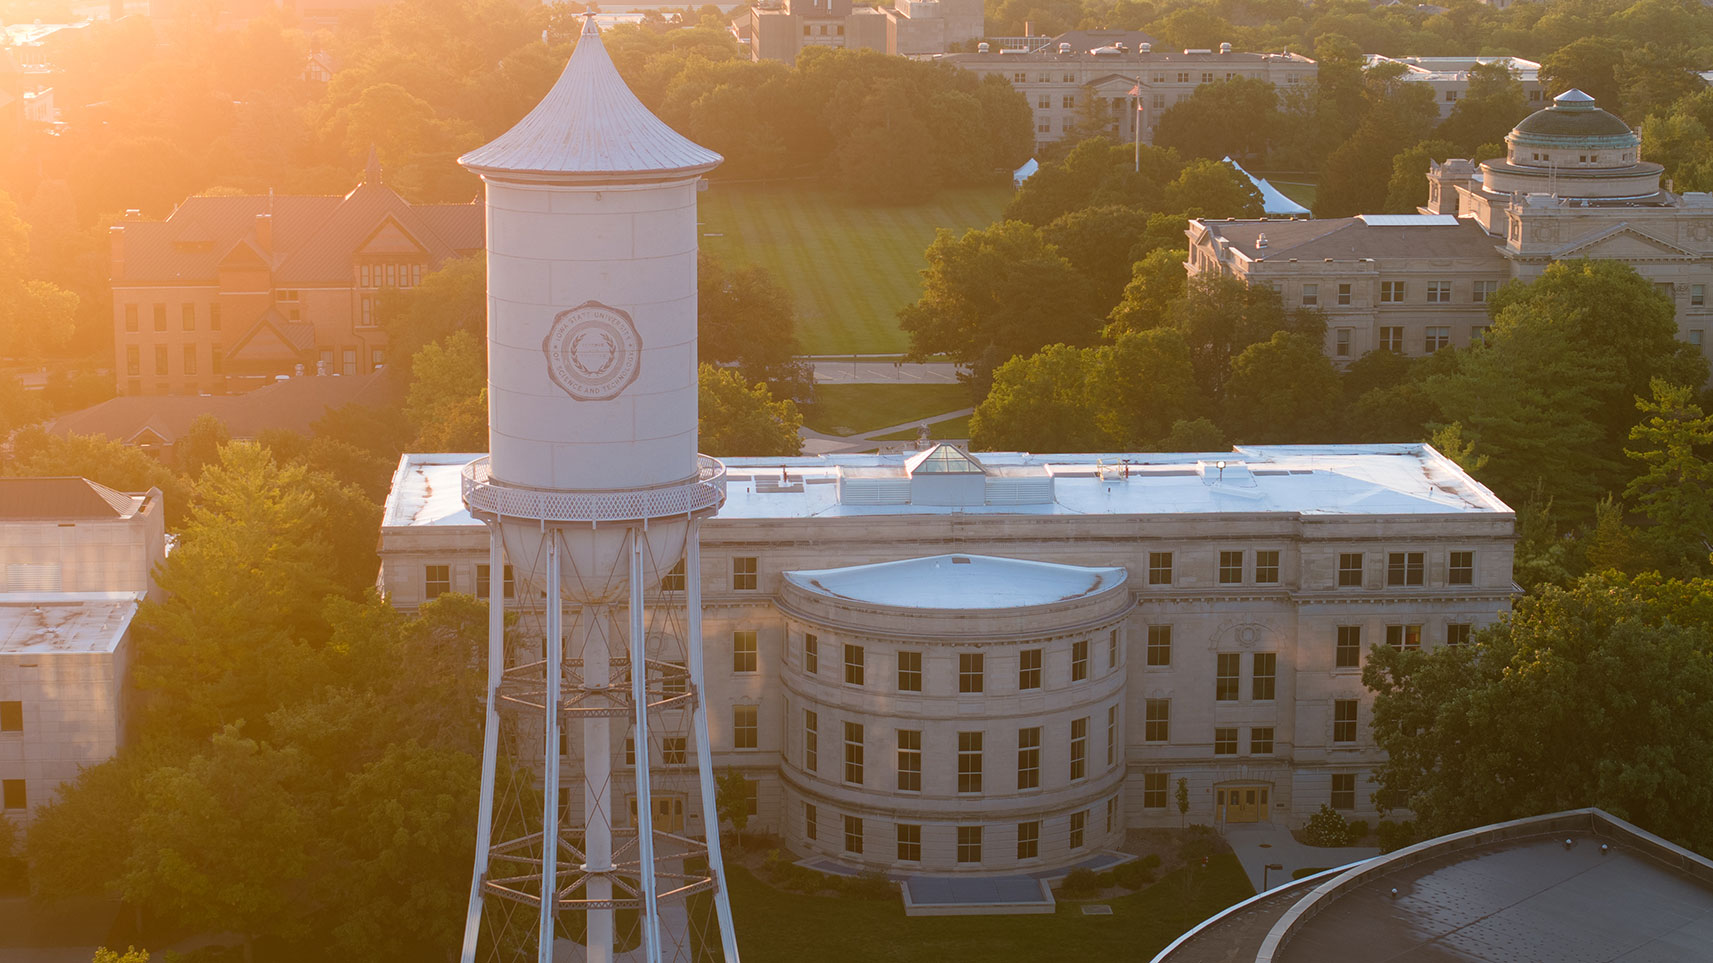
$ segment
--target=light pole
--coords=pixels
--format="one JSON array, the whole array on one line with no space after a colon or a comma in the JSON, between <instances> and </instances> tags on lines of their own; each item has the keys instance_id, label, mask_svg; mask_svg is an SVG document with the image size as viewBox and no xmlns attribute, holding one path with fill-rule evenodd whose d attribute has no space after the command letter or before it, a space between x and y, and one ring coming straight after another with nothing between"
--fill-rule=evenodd
<instances>
[{"instance_id":1,"label":"light pole","mask_svg":"<svg viewBox=\"0 0 1713 963\"><path fill-rule=\"evenodd\" d=\"M1264 864L1263 886L1262 888L1263 892L1267 891L1270 887L1268 881L1268 877L1269 871L1283 871L1283 866L1279 863Z\"/></svg>"}]
</instances>

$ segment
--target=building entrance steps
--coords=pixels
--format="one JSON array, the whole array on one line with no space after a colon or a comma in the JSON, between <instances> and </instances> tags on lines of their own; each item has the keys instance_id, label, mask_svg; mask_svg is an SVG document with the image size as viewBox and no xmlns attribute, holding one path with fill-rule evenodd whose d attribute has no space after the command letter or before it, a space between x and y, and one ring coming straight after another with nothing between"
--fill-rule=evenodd
<instances>
[{"instance_id":1,"label":"building entrance steps","mask_svg":"<svg viewBox=\"0 0 1713 963\"><path fill-rule=\"evenodd\" d=\"M1286 827L1270 823L1227 826L1223 835L1234 851L1257 893L1289 881L1297 870L1308 868L1325 868L1345 866L1380 855L1378 847L1315 847L1298 842ZM1283 869L1266 870L1269 864L1278 865Z\"/></svg>"}]
</instances>

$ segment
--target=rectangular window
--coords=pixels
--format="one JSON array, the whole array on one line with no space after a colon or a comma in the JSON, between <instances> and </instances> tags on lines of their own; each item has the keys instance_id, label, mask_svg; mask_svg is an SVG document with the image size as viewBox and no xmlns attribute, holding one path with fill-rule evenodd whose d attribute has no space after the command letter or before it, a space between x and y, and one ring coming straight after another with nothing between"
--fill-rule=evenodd
<instances>
[{"instance_id":1,"label":"rectangular window","mask_svg":"<svg viewBox=\"0 0 1713 963\"><path fill-rule=\"evenodd\" d=\"M1301 304L1305 307L1318 307L1319 302L1318 291L1318 284L1312 283L1303 283L1301 291Z\"/></svg>"},{"instance_id":2,"label":"rectangular window","mask_svg":"<svg viewBox=\"0 0 1713 963\"><path fill-rule=\"evenodd\" d=\"M19 701L5 701L0 703L0 732L23 732L23 703Z\"/></svg>"},{"instance_id":3,"label":"rectangular window","mask_svg":"<svg viewBox=\"0 0 1713 963\"><path fill-rule=\"evenodd\" d=\"M1040 821L1030 821L1017 824L1017 858L1021 860L1038 858L1039 854Z\"/></svg>"},{"instance_id":4,"label":"rectangular window","mask_svg":"<svg viewBox=\"0 0 1713 963\"><path fill-rule=\"evenodd\" d=\"M1061 105L1063 109L1074 109L1076 106L1076 99L1074 95L1063 95L1061 98Z\"/></svg>"},{"instance_id":5,"label":"rectangular window","mask_svg":"<svg viewBox=\"0 0 1713 963\"><path fill-rule=\"evenodd\" d=\"M818 713L812 710L804 710L803 715L804 738L803 753L803 768L809 772L818 772Z\"/></svg>"},{"instance_id":6,"label":"rectangular window","mask_svg":"<svg viewBox=\"0 0 1713 963\"><path fill-rule=\"evenodd\" d=\"M1256 583L1271 584L1279 582L1280 552L1272 549L1272 551L1258 551L1256 555L1254 579Z\"/></svg>"},{"instance_id":7,"label":"rectangular window","mask_svg":"<svg viewBox=\"0 0 1713 963\"><path fill-rule=\"evenodd\" d=\"M1347 700L1334 700L1334 712L1333 743L1353 743L1356 742L1358 701L1353 699Z\"/></svg>"},{"instance_id":8,"label":"rectangular window","mask_svg":"<svg viewBox=\"0 0 1713 963\"><path fill-rule=\"evenodd\" d=\"M898 861L919 862L921 858L921 826L917 824L896 824L897 856Z\"/></svg>"},{"instance_id":9,"label":"rectangular window","mask_svg":"<svg viewBox=\"0 0 1713 963\"><path fill-rule=\"evenodd\" d=\"M864 834L863 820L859 817L844 815L843 820L844 851L853 854L861 854L863 850Z\"/></svg>"},{"instance_id":10,"label":"rectangular window","mask_svg":"<svg viewBox=\"0 0 1713 963\"><path fill-rule=\"evenodd\" d=\"M813 675L818 674L819 655L818 650L818 636L811 633L805 633L802 646L802 654L803 670L806 674Z\"/></svg>"},{"instance_id":11,"label":"rectangular window","mask_svg":"<svg viewBox=\"0 0 1713 963\"><path fill-rule=\"evenodd\" d=\"M1450 346L1450 328L1446 326L1430 326L1424 329L1424 352L1431 354Z\"/></svg>"},{"instance_id":12,"label":"rectangular window","mask_svg":"<svg viewBox=\"0 0 1713 963\"><path fill-rule=\"evenodd\" d=\"M425 569L425 580L424 597L429 601L451 591L450 565L427 565Z\"/></svg>"},{"instance_id":13,"label":"rectangular window","mask_svg":"<svg viewBox=\"0 0 1713 963\"><path fill-rule=\"evenodd\" d=\"M1419 552L1396 552L1388 554L1387 586L1419 586L1423 585L1424 561L1424 554Z\"/></svg>"},{"instance_id":14,"label":"rectangular window","mask_svg":"<svg viewBox=\"0 0 1713 963\"><path fill-rule=\"evenodd\" d=\"M861 723L844 722L844 769L843 778L846 783L861 785L864 780L864 727Z\"/></svg>"},{"instance_id":15,"label":"rectangular window","mask_svg":"<svg viewBox=\"0 0 1713 963\"><path fill-rule=\"evenodd\" d=\"M735 705L733 709L733 745L735 749L758 749L758 707L753 705Z\"/></svg>"},{"instance_id":16,"label":"rectangular window","mask_svg":"<svg viewBox=\"0 0 1713 963\"><path fill-rule=\"evenodd\" d=\"M1038 726L1018 730L1017 789L1033 789L1039 787L1041 730Z\"/></svg>"},{"instance_id":17,"label":"rectangular window","mask_svg":"<svg viewBox=\"0 0 1713 963\"><path fill-rule=\"evenodd\" d=\"M138 305L133 304L124 305L124 330L129 333L135 333L139 331Z\"/></svg>"},{"instance_id":18,"label":"rectangular window","mask_svg":"<svg viewBox=\"0 0 1713 963\"><path fill-rule=\"evenodd\" d=\"M1170 777L1169 773L1146 773L1144 777L1142 805L1146 809L1165 809L1167 805Z\"/></svg>"},{"instance_id":19,"label":"rectangular window","mask_svg":"<svg viewBox=\"0 0 1713 963\"><path fill-rule=\"evenodd\" d=\"M688 756L688 742L687 737L677 736L664 736L661 740L661 761L663 765L672 766L681 766L686 765ZM751 814L755 811L752 805Z\"/></svg>"},{"instance_id":20,"label":"rectangular window","mask_svg":"<svg viewBox=\"0 0 1713 963\"><path fill-rule=\"evenodd\" d=\"M1087 816L1087 811L1080 811L1070 814L1069 849L1078 850L1084 847Z\"/></svg>"},{"instance_id":21,"label":"rectangular window","mask_svg":"<svg viewBox=\"0 0 1713 963\"><path fill-rule=\"evenodd\" d=\"M1270 727L1257 727L1251 729L1250 746L1250 754L1255 755L1271 755L1274 750L1274 729Z\"/></svg>"},{"instance_id":22,"label":"rectangular window","mask_svg":"<svg viewBox=\"0 0 1713 963\"><path fill-rule=\"evenodd\" d=\"M1405 300L1406 290L1406 281L1381 281L1380 286L1380 299L1381 304L1392 303L1401 303Z\"/></svg>"},{"instance_id":23,"label":"rectangular window","mask_svg":"<svg viewBox=\"0 0 1713 963\"><path fill-rule=\"evenodd\" d=\"M196 307L194 303L186 303L181 306L181 316L182 330L187 331L196 331Z\"/></svg>"},{"instance_id":24,"label":"rectangular window","mask_svg":"<svg viewBox=\"0 0 1713 963\"><path fill-rule=\"evenodd\" d=\"M1221 727L1214 730L1214 755L1236 755L1238 743L1237 729Z\"/></svg>"},{"instance_id":25,"label":"rectangular window","mask_svg":"<svg viewBox=\"0 0 1713 963\"><path fill-rule=\"evenodd\" d=\"M1427 285L1427 301L1431 304L1437 304L1450 303L1452 299L1452 285L1450 281L1429 281Z\"/></svg>"},{"instance_id":26,"label":"rectangular window","mask_svg":"<svg viewBox=\"0 0 1713 963\"><path fill-rule=\"evenodd\" d=\"M1337 287L1337 304L1340 306L1348 306L1352 304L1352 285L1349 283L1340 283Z\"/></svg>"},{"instance_id":27,"label":"rectangular window","mask_svg":"<svg viewBox=\"0 0 1713 963\"><path fill-rule=\"evenodd\" d=\"M1019 679L1018 686L1020 690L1029 690L1042 688L1042 650L1038 648L1020 650Z\"/></svg>"},{"instance_id":28,"label":"rectangular window","mask_svg":"<svg viewBox=\"0 0 1713 963\"><path fill-rule=\"evenodd\" d=\"M1335 357L1342 358L1347 358L1351 356L1352 334L1352 329L1346 328L1335 329Z\"/></svg>"},{"instance_id":29,"label":"rectangular window","mask_svg":"<svg viewBox=\"0 0 1713 963\"><path fill-rule=\"evenodd\" d=\"M1037 97L1037 105L1038 109L1045 110L1050 108L1050 96L1044 94Z\"/></svg>"},{"instance_id":30,"label":"rectangular window","mask_svg":"<svg viewBox=\"0 0 1713 963\"><path fill-rule=\"evenodd\" d=\"M816 840L818 836L818 811L816 805L805 803L803 807L804 815L804 829L805 837L809 840Z\"/></svg>"},{"instance_id":31,"label":"rectangular window","mask_svg":"<svg viewBox=\"0 0 1713 963\"><path fill-rule=\"evenodd\" d=\"M1012 83L1019 84L1026 82L1026 75L1021 72L1014 72L1012 75Z\"/></svg>"},{"instance_id":32,"label":"rectangular window","mask_svg":"<svg viewBox=\"0 0 1713 963\"><path fill-rule=\"evenodd\" d=\"M0 809L11 810L28 810L28 804L25 779L6 779L0 781Z\"/></svg>"},{"instance_id":33,"label":"rectangular window","mask_svg":"<svg viewBox=\"0 0 1713 963\"><path fill-rule=\"evenodd\" d=\"M958 826L957 831L957 863L980 863L982 858L982 826Z\"/></svg>"},{"instance_id":34,"label":"rectangular window","mask_svg":"<svg viewBox=\"0 0 1713 963\"><path fill-rule=\"evenodd\" d=\"M1451 551L1448 557L1448 582L1452 585L1473 585L1474 577L1473 551Z\"/></svg>"},{"instance_id":35,"label":"rectangular window","mask_svg":"<svg viewBox=\"0 0 1713 963\"><path fill-rule=\"evenodd\" d=\"M1147 646L1146 665L1151 666L1171 666L1172 650L1172 625L1149 625L1147 632Z\"/></svg>"},{"instance_id":36,"label":"rectangular window","mask_svg":"<svg viewBox=\"0 0 1713 963\"><path fill-rule=\"evenodd\" d=\"M1150 552L1149 557L1149 585L1171 585L1173 580L1173 552Z\"/></svg>"},{"instance_id":37,"label":"rectangular window","mask_svg":"<svg viewBox=\"0 0 1713 963\"><path fill-rule=\"evenodd\" d=\"M488 564L483 563L476 566L477 598L484 599L489 599L491 575L491 570ZM502 590L504 598L510 599L515 597L515 583L513 567L509 564L503 566L503 583Z\"/></svg>"},{"instance_id":38,"label":"rectangular window","mask_svg":"<svg viewBox=\"0 0 1713 963\"><path fill-rule=\"evenodd\" d=\"M661 578L661 590L666 591L684 591L686 587L686 579L685 560L681 559Z\"/></svg>"},{"instance_id":39,"label":"rectangular window","mask_svg":"<svg viewBox=\"0 0 1713 963\"><path fill-rule=\"evenodd\" d=\"M1216 701L1236 701L1239 697L1240 669L1241 657L1239 653L1221 653L1216 655Z\"/></svg>"},{"instance_id":40,"label":"rectangular window","mask_svg":"<svg viewBox=\"0 0 1713 963\"><path fill-rule=\"evenodd\" d=\"M1407 650L1417 650L1421 647L1422 625L1386 625L1386 638L1387 644L1394 648L1399 648Z\"/></svg>"},{"instance_id":41,"label":"rectangular window","mask_svg":"<svg viewBox=\"0 0 1713 963\"><path fill-rule=\"evenodd\" d=\"M152 306L153 310L153 329L157 332L165 332L167 329L167 312L165 304L157 303Z\"/></svg>"},{"instance_id":42,"label":"rectangular window","mask_svg":"<svg viewBox=\"0 0 1713 963\"><path fill-rule=\"evenodd\" d=\"M1690 302L1692 306L1704 306L1706 303L1706 286L1703 284L1692 284L1690 287Z\"/></svg>"},{"instance_id":43,"label":"rectangular window","mask_svg":"<svg viewBox=\"0 0 1713 963\"><path fill-rule=\"evenodd\" d=\"M1086 680L1088 676L1089 662L1089 642L1085 639L1072 641L1071 678L1073 682Z\"/></svg>"},{"instance_id":44,"label":"rectangular window","mask_svg":"<svg viewBox=\"0 0 1713 963\"><path fill-rule=\"evenodd\" d=\"M917 792L921 790L922 754L921 730L896 730L897 749L896 772L896 786L901 791Z\"/></svg>"},{"instance_id":45,"label":"rectangular window","mask_svg":"<svg viewBox=\"0 0 1713 963\"><path fill-rule=\"evenodd\" d=\"M1499 282L1495 280L1479 280L1474 282L1472 298L1474 303L1487 303L1499 286Z\"/></svg>"},{"instance_id":46,"label":"rectangular window","mask_svg":"<svg viewBox=\"0 0 1713 963\"><path fill-rule=\"evenodd\" d=\"M1120 661L1119 632L1116 628L1109 631L1108 640L1108 669L1115 669L1119 667Z\"/></svg>"},{"instance_id":47,"label":"rectangular window","mask_svg":"<svg viewBox=\"0 0 1713 963\"><path fill-rule=\"evenodd\" d=\"M844 680L846 684L861 686L865 680L865 653L863 647L846 643L843 648L844 652Z\"/></svg>"},{"instance_id":48,"label":"rectangular window","mask_svg":"<svg viewBox=\"0 0 1713 963\"><path fill-rule=\"evenodd\" d=\"M748 591L757 589L757 559L753 557L733 557L733 576L732 589Z\"/></svg>"},{"instance_id":49,"label":"rectangular window","mask_svg":"<svg viewBox=\"0 0 1713 963\"><path fill-rule=\"evenodd\" d=\"M1275 697L1275 689L1277 657L1276 653L1253 653L1252 658L1252 699L1258 701L1272 701Z\"/></svg>"},{"instance_id":50,"label":"rectangular window","mask_svg":"<svg viewBox=\"0 0 1713 963\"><path fill-rule=\"evenodd\" d=\"M1169 741L1170 709L1170 699L1145 699L1145 725L1144 738L1146 742L1161 743Z\"/></svg>"},{"instance_id":51,"label":"rectangular window","mask_svg":"<svg viewBox=\"0 0 1713 963\"><path fill-rule=\"evenodd\" d=\"M1118 740L1118 709L1115 705L1108 707L1107 717L1106 750L1106 764L1109 768L1116 763L1116 751Z\"/></svg>"},{"instance_id":52,"label":"rectangular window","mask_svg":"<svg viewBox=\"0 0 1713 963\"><path fill-rule=\"evenodd\" d=\"M758 653L757 632L751 631L733 631L733 671L739 673L750 673L758 671Z\"/></svg>"},{"instance_id":53,"label":"rectangular window","mask_svg":"<svg viewBox=\"0 0 1713 963\"><path fill-rule=\"evenodd\" d=\"M897 655L897 689L902 692L920 692L922 688L921 652L901 651Z\"/></svg>"},{"instance_id":54,"label":"rectangular window","mask_svg":"<svg viewBox=\"0 0 1713 963\"><path fill-rule=\"evenodd\" d=\"M1347 811L1355 809L1355 774L1351 773L1333 774L1331 778L1331 786L1330 805L1336 810Z\"/></svg>"},{"instance_id":55,"label":"rectangular window","mask_svg":"<svg viewBox=\"0 0 1713 963\"><path fill-rule=\"evenodd\" d=\"M1243 582L1244 553L1240 551L1220 551L1219 556L1219 566L1218 579L1221 584L1234 584Z\"/></svg>"},{"instance_id":56,"label":"rectangular window","mask_svg":"<svg viewBox=\"0 0 1713 963\"><path fill-rule=\"evenodd\" d=\"M1470 623L1449 623L1446 628L1446 644L1451 647L1470 643L1474 626Z\"/></svg>"},{"instance_id":57,"label":"rectangular window","mask_svg":"<svg viewBox=\"0 0 1713 963\"><path fill-rule=\"evenodd\" d=\"M984 689L984 656L980 653L960 653L959 658L959 692L964 693L981 693Z\"/></svg>"},{"instance_id":58,"label":"rectangular window","mask_svg":"<svg viewBox=\"0 0 1713 963\"><path fill-rule=\"evenodd\" d=\"M1361 587L1363 580L1363 555L1359 553L1343 553L1339 555L1338 587Z\"/></svg>"},{"instance_id":59,"label":"rectangular window","mask_svg":"<svg viewBox=\"0 0 1713 963\"><path fill-rule=\"evenodd\" d=\"M978 793L982 791L983 771L983 732L958 732L958 762L957 791L961 793Z\"/></svg>"},{"instance_id":60,"label":"rectangular window","mask_svg":"<svg viewBox=\"0 0 1713 963\"><path fill-rule=\"evenodd\" d=\"M1361 644L1361 626L1336 626L1335 661L1335 668L1358 668L1360 664Z\"/></svg>"},{"instance_id":61,"label":"rectangular window","mask_svg":"<svg viewBox=\"0 0 1713 963\"><path fill-rule=\"evenodd\" d=\"M1088 717L1071 720L1069 779L1073 781L1084 778L1086 774L1086 751L1088 724Z\"/></svg>"},{"instance_id":62,"label":"rectangular window","mask_svg":"<svg viewBox=\"0 0 1713 963\"><path fill-rule=\"evenodd\" d=\"M155 345L155 374L163 376L169 374L168 351L168 346L164 345Z\"/></svg>"},{"instance_id":63,"label":"rectangular window","mask_svg":"<svg viewBox=\"0 0 1713 963\"><path fill-rule=\"evenodd\" d=\"M1404 328L1396 326L1389 326L1379 328L1380 349L1400 355L1404 349Z\"/></svg>"}]
</instances>

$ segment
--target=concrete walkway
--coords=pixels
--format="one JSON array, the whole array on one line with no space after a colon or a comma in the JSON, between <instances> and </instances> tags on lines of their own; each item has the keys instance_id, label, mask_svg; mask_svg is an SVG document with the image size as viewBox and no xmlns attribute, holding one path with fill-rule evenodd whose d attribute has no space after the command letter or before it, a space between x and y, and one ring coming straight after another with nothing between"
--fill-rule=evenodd
<instances>
[{"instance_id":1,"label":"concrete walkway","mask_svg":"<svg viewBox=\"0 0 1713 963\"><path fill-rule=\"evenodd\" d=\"M1352 847L1330 848L1308 846L1295 840L1287 828L1270 823L1227 825L1224 836L1233 849L1257 892L1262 892L1265 875L1265 888L1274 888L1282 882L1289 882L1296 870L1307 868L1325 868L1342 866L1379 855L1378 847ZM1278 864L1284 868L1263 872L1268 864Z\"/></svg>"},{"instance_id":2,"label":"concrete walkway","mask_svg":"<svg viewBox=\"0 0 1713 963\"><path fill-rule=\"evenodd\" d=\"M849 356L843 359L835 357L818 357L806 359L811 362L814 382L818 384L957 384L958 365L948 363L901 363L888 360L863 360L863 356Z\"/></svg>"},{"instance_id":3,"label":"concrete walkway","mask_svg":"<svg viewBox=\"0 0 1713 963\"><path fill-rule=\"evenodd\" d=\"M932 424L973 414L974 408L965 408L899 424L875 429L860 434L848 436L829 435L813 431L805 427L800 429L804 455L819 455L846 452L858 452L890 445L908 445L912 442L879 442L876 438L901 431L914 430L924 423Z\"/></svg>"}]
</instances>

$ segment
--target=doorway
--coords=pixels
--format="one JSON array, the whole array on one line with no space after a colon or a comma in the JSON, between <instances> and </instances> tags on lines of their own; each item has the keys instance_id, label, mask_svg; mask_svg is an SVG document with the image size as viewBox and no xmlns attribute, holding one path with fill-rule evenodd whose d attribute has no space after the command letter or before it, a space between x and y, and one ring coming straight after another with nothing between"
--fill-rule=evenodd
<instances>
[{"instance_id":1,"label":"doorway","mask_svg":"<svg viewBox=\"0 0 1713 963\"><path fill-rule=\"evenodd\" d=\"M1223 787L1216 789L1216 800L1217 812L1221 820L1227 823L1249 823L1268 820L1270 786L1264 785Z\"/></svg>"}]
</instances>

